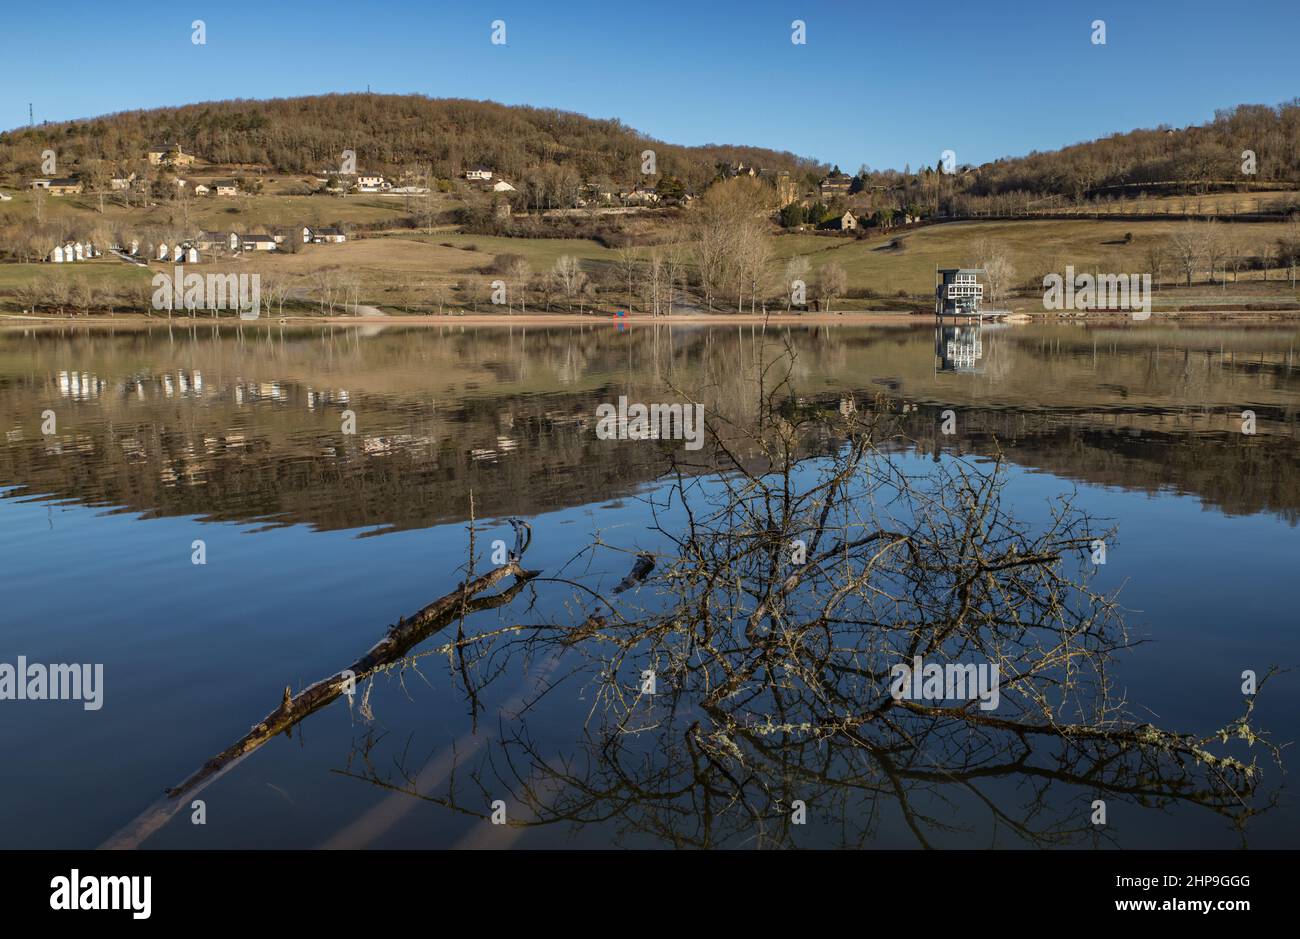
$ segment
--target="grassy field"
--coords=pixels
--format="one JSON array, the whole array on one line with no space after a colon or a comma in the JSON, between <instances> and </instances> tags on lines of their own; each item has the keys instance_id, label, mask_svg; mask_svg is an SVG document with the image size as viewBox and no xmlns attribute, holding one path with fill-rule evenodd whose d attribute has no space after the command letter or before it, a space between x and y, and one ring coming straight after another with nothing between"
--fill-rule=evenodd
<instances>
[{"instance_id":1,"label":"grassy field","mask_svg":"<svg viewBox=\"0 0 1300 939\"><path fill-rule=\"evenodd\" d=\"M844 268L852 288L869 288L885 296L902 290L911 295L932 295L935 268L973 265L976 245L984 240L1006 251L1015 269L1017 284L1040 278L1046 271L1064 272L1065 264L1073 264L1077 271L1092 269L1118 273L1150 272L1146 249L1153 243L1164 244L1178 223L1161 221L1099 221L1079 219L957 223L931 226L900 234L902 248L890 248L888 238L875 237L865 240L843 239L804 234L785 235L776 240L776 252L783 259L804 254L815 271L832 260ZM1255 253L1264 245L1273 245L1284 230L1283 223L1242 223L1231 225L1229 232L1242 239L1245 250ZM1162 279L1171 282L1177 277L1171 262L1167 261ZM1261 277L1259 272L1242 275L1243 281ZM1131 245L1122 242L1128 232L1134 235ZM1274 287L1281 288L1274 271Z\"/></svg>"},{"instance_id":2,"label":"grassy field","mask_svg":"<svg viewBox=\"0 0 1300 939\"><path fill-rule=\"evenodd\" d=\"M0 293L4 293L46 278L60 278L70 282L78 280L97 287L119 289L135 283L148 282L154 271L124 263L116 258L110 257L68 265L38 264L0 264Z\"/></svg>"},{"instance_id":3,"label":"grassy field","mask_svg":"<svg viewBox=\"0 0 1300 939\"><path fill-rule=\"evenodd\" d=\"M866 239L785 233L773 238L773 281L782 280L786 261L796 256L807 257L813 274L832 261L844 268L852 297L836 304L845 309L911 309L927 305L932 294L935 268L975 264L978 244L985 241L1008 255L1024 298L1006 304L1017 309L1036 309L1043 274L1072 264L1079 272L1149 273L1149 247L1166 243L1179 222L1072 219L947 223ZM418 231L396 228L341 244L304 246L298 254L253 254L222 262L229 269L282 277L305 302L291 305L303 310L318 308L314 299L324 293L395 312L438 312L446 305L482 302L496 256L508 254L524 256L536 276L548 273L563 254L576 257L589 272L614 269L621 253L588 239L535 239L469 235L447 230ZM388 198L266 195L225 200L194 200L189 226L244 231L277 223L329 224L336 221L381 222L403 216L404 200ZM171 264L137 268L111 258L76 265L0 264L0 295L51 276L115 291L148 279ZM1169 289L1157 294L1157 303L1212 304L1277 299L1295 302L1300 299L1275 270L1266 284L1260 272L1242 272L1240 282L1210 286L1201 272L1193 289ZM144 230L152 217L160 227L179 209L175 204L131 211L109 204L104 215L97 213L98 200L87 197L46 197L46 219L69 219L73 231L118 220ZM1223 226L1245 255L1274 246L1284 230L1283 223L1230 223ZM19 193L12 202L0 203L0 218L31 216L31 193ZM609 278L601 305L625 305L629 299L617 293L618 277ZM1161 279L1172 287L1180 276L1168 259ZM0 306L13 311L21 305L12 296L0 298ZM473 291L456 289L466 283L477 285Z\"/></svg>"},{"instance_id":4,"label":"grassy field","mask_svg":"<svg viewBox=\"0 0 1300 939\"><path fill-rule=\"evenodd\" d=\"M1293 191L1260 191L1256 192L1225 192L1186 196L1174 195L1116 199L1093 206L1052 210L1083 215L1100 213L1107 214L1192 214L1199 215L1253 213L1274 211L1295 205L1300 199L1300 193Z\"/></svg>"}]
</instances>

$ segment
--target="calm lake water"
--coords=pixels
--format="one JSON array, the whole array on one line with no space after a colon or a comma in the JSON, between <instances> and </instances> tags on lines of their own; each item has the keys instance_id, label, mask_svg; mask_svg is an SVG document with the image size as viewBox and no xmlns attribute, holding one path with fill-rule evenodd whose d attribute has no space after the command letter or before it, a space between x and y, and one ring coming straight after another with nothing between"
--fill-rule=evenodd
<instances>
[{"instance_id":1,"label":"calm lake water","mask_svg":"<svg viewBox=\"0 0 1300 939\"><path fill-rule=\"evenodd\" d=\"M504 518L527 518L534 531L525 566L608 589L627 573L627 560L573 570L573 556L595 539L634 552L661 549L648 499L665 485L659 449L597 440L592 416L600 402L671 400L673 390L693 389L706 406L757 419L757 398L746 389L775 350L793 350L789 392L798 401L895 409L914 440L893 458L916 475L961 456L981 464L999 449L1008 463L1007 500L1031 523L1062 493L1119 528L1097 582L1120 593L1136 648L1123 653L1114 676L1131 711L1167 728L1205 735L1241 713L1241 671L1300 666L1296 587L1300 553L1300 330L1292 326L1049 325L937 332L928 325L797 328L745 326L288 328L264 322L225 327L177 322L173 327L0 329L0 662L103 663L103 708L87 712L78 701L0 701L0 847L97 847L294 692L350 664L394 623L456 587L463 575L471 515L480 549L514 537ZM538 766L567 764L572 778L609 777L590 745L596 686L573 656L561 652L480 662L481 693L472 707L455 666L442 656L372 685L364 701L337 701L257 751L202 792L207 824L193 825L189 806L144 842L145 847L599 847L692 844L675 814L724 812L726 791L684 795L626 782L580 799ZM928 839L942 847L1026 846L1014 829L1051 814L1073 832L1057 842L1076 847L1300 847L1300 808L1275 763L1260 755L1264 781L1244 831L1199 805L1112 803L1104 838L1088 828L1090 791L1003 771L972 787L919 791L914 807L947 825ZM918 845L897 803L821 797L793 844L835 846L869 814L872 847ZM1280 745L1300 737L1300 670L1270 679L1253 718ZM565 616L567 595L539 590L533 600L476 615L474 629ZM498 828L478 817L498 798L522 819L536 802L557 807L543 825ZM739 823L711 845L760 845ZM937 433L945 409L955 413L956 433ZM1241 432L1244 410L1255 412L1255 434ZM646 747L646 767L665 757ZM356 434L340 432L348 411Z\"/></svg>"}]
</instances>

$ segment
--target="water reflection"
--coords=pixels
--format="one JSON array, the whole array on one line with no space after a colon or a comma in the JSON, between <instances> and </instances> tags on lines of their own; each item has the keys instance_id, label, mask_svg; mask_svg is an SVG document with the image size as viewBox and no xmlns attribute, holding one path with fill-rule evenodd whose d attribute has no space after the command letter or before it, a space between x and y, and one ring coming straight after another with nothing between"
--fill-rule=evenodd
<instances>
[{"instance_id":1,"label":"water reflection","mask_svg":"<svg viewBox=\"0 0 1300 939\"><path fill-rule=\"evenodd\" d=\"M229 767L342 695L354 678L367 731L355 744L342 774L485 820L508 805L515 827L604 825L680 847L785 846L807 842L796 834L811 809L842 847L874 844L884 817L900 818L920 848L941 845L953 824L973 813L991 817L1009 842L1034 847L1110 841L1097 809L1207 809L1243 834L1252 817L1276 804L1276 791L1256 797L1266 767L1272 773L1281 753L1254 719L1255 696L1208 734L1155 725L1114 688L1113 667L1132 648L1117 592L1096 589L1094 547L1116 535L1062 498L1042 523L1021 519L1004 499L1005 477L1000 462L947 460L919 479L878 446L899 433L896 417L794 401L778 380L763 420L746 435L748 460L720 432L737 426L736 406L715 416L708 435L726 472L708 479L681 474L648 497L661 550L636 554L632 574L612 590L591 572L625 553L602 539L564 546L574 557L556 571L527 571L531 530L519 522L510 558L392 627L384 639L347 669L290 695L241 739L211 759L110 844L137 846ZM408 740L396 750L384 743L368 682L426 677L435 667L454 683L470 716L471 750L413 763ZM486 696L497 682L531 668L560 669L591 699L582 721L532 713L548 688L501 706L485 728ZM832 444L824 456L801 457L800 437ZM915 668L914 679L898 684L899 662ZM439 632L439 644L412 653L417 643ZM504 608L504 625L476 614ZM1027 785L1028 798L1006 790Z\"/></svg>"},{"instance_id":2,"label":"water reflection","mask_svg":"<svg viewBox=\"0 0 1300 939\"><path fill-rule=\"evenodd\" d=\"M1 480L28 496L70 499L154 515L197 514L211 519L394 530L467 517L470 489L485 515L519 515L624 496L663 471L663 463L647 448L602 448L592 435L595 406L628 393L630 400L657 401L672 384L699 387L710 410L725 401L750 401L745 420L758 419L743 381L762 367L760 359L788 346L798 356L788 381L797 396L828 401L850 393L860 405L907 412L907 435L924 450L1005 451L1011 459L1075 478L1154 490L1168 486L1240 512L1275 511L1294 519L1300 504L1296 409L1300 375L1294 367L1296 333L1291 329L1058 328L993 329L976 325L940 326L932 337L934 357L927 355L926 327L826 330L660 327L617 332L606 328L386 330L364 337L344 328L290 330L266 325L263 329L100 332L89 330L0 332ZM945 407L961 412L957 435L941 438L933 425ZM58 433L42 435L40 414L49 407L58 413ZM1257 413L1257 436L1240 434L1241 410ZM1282 437L1288 444L1260 461L1259 442ZM341 432L348 411L356 415L356 434Z\"/></svg>"},{"instance_id":3,"label":"water reflection","mask_svg":"<svg viewBox=\"0 0 1300 939\"><path fill-rule=\"evenodd\" d=\"M1287 555L1286 527L1123 494L1188 492L1227 511L1295 519L1300 506L1293 330L1035 327L982 331L978 372L936 370L936 335L929 325L878 329L646 328L287 330L0 331L0 486L14 576L52 589L18 591L7 607L7 627L31 656L69 639L109 663L116 698L93 733L56 715L5 729L6 745L27 745L25 732L54 740L40 786L12 783L0 793L50 805L9 822L28 842L39 838L99 737L127 747L149 739L149 757L121 770L114 797L78 810L106 835L276 706L282 690L334 672L384 635L375 610L394 619L455 588L466 548L463 518L492 516L526 516L546 531L527 559L541 571L500 614L445 631L417 651L425 670L365 686L375 722L339 702L268 745L204 796L222 804L222 834L176 823L159 830L149 844L365 843L401 809L373 807L374 785L323 786L328 768L376 784L401 805L439 800L469 819L505 790L539 844L563 844L568 824L645 844L971 844L991 825L1019 844L1078 844L1104 839L1087 819L1092 800L1166 807L1241 828L1276 798L1249 773L1251 749L1212 738L1237 706L1207 691L1226 679L1210 674L1190 692L1168 663L1205 640L1230 674L1294 658L1278 570ZM998 569L963 615L954 606L971 566L1075 547L1110 524L1094 520L1063 530L1043 511L1072 479L1106 483L1119 495L1087 497L1130 522L1149 501L1161 512L1154 526L1125 528L1135 545L1115 574L1149 591L1138 605L1178 642L1123 678L1149 691L1171 673L1173 706L1138 696L1178 738L1157 734L1112 697L1108 657L1132 652L1086 566L1032 583ZM912 653L914 641L946 663L993 655L1020 684L1004 695L1028 730L890 704L883 664ZM875 527L907 536L874 559L876 542L849 548L853 569L878 572L826 609L840 583L811 583L747 626L793 536L822 528L833 557L868 533L862 514L887 507ZM616 399L671 400L702 400L718 435L697 455L657 443L611 445L593 435L595 405ZM970 518L935 527L935 510L991 506L951 475L955 459L979 473L994 454L1019 467L1016 488L1040 515L989 509L1003 540L980 541L981 558L964 554ZM815 488L858 439L843 423L868 423L876 452L899 462L819 501ZM1256 604L1252 631L1222 632L1237 608L1215 608L1218 560L1185 553L1198 537L1232 552L1234 584ZM821 522L774 490L736 506L730 487L788 460L798 464L788 492L833 511ZM642 551L657 557L653 581L615 598L609 590ZM264 780L321 814L294 819L250 793ZM413 844L454 843L442 820L411 817ZM219 578L189 566L194 537L210 538ZM1061 667L1088 678L1068 704L1053 699ZM805 800L816 836L802 839L790 828L793 799ZM681 506L714 501L710 528L693 530ZM307 531L429 529L360 540ZM1063 661L1038 640L1074 623ZM1049 543L1010 534L1013 520L1058 535ZM142 513L144 520L96 518L78 504ZM207 522L270 523L252 538ZM1069 722L1109 728L1101 737L1059 732ZM646 668L661 679L653 698L638 691ZM1258 434L1240 433L1242 409L1256 411ZM957 411L957 434L941 433L941 412ZM988 619L1013 596L1017 619ZM91 590L67 591L67 564ZM156 726L159 700L179 728ZM55 411L57 431L41 433L43 411Z\"/></svg>"},{"instance_id":4,"label":"water reflection","mask_svg":"<svg viewBox=\"0 0 1300 939\"><path fill-rule=\"evenodd\" d=\"M980 362L983 356L982 334L983 326L978 320L972 323L960 324L951 324L937 321L935 328L935 348L938 371L973 373L981 371Z\"/></svg>"}]
</instances>

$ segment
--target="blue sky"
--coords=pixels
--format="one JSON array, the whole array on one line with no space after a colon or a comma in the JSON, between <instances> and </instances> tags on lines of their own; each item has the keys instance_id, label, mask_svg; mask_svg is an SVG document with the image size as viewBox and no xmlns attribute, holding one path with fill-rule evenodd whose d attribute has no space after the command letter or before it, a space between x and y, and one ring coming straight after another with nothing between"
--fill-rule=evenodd
<instances>
[{"instance_id":1,"label":"blue sky","mask_svg":"<svg viewBox=\"0 0 1300 939\"><path fill-rule=\"evenodd\" d=\"M364 90L497 100L617 118L655 138L683 144L736 143L784 149L841 165L845 171L935 163L944 149L954 149L961 164L1048 149L1138 127L1198 123L1237 103L1277 103L1300 95L1295 41L1300 34L1300 1L1263 0L1234 4L1194 0L1026 0L1022 2L827 2L760 0L729 4L661 2L339 2L173 3L146 8L74 0L58 4L58 15L11 17L0 38L0 129L25 125L30 101L38 123L133 109L240 97L259 98ZM490 44L490 23L506 21L507 45ZM807 23L807 45L791 44L791 21ZM190 42L193 19L206 22L207 45ZM1095 19L1106 21L1106 45L1090 42Z\"/></svg>"}]
</instances>

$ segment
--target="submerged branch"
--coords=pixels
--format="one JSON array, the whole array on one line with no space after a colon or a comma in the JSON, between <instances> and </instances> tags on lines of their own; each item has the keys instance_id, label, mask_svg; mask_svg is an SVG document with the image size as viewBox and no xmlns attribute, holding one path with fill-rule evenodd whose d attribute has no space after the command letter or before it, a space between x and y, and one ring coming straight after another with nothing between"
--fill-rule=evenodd
<instances>
[{"instance_id":1,"label":"submerged branch","mask_svg":"<svg viewBox=\"0 0 1300 939\"><path fill-rule=\"evenodd\" d=\"M400 661L414 647L465 614L501 607L510 602L537 573L522 569L516 557L505 564L460 586L421 609L409 619L402 618L373 646L350 666L291 695L286 687L283 703L250 729L242 738L209 760L177 786L165 790L166 796L105 842L104 848L134 848L171 818L183 806L182 797L196 794L279 733L286 733L311 714L355 689L357 682ZM479 596L510 575L516 579L513 584L496 594Z\"/></svg>"}]
</instances>

